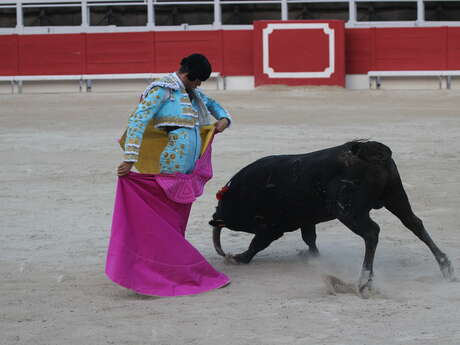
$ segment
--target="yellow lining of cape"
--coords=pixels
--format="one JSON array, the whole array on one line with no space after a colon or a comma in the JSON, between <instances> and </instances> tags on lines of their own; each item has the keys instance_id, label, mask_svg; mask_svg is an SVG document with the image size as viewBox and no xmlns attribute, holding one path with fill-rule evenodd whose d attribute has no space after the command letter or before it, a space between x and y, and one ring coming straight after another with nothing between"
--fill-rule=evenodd
<instances>
[{"instance_id":1,"label":"yellow lining of cape","mask_svg":"<svg viewBox=\"0 0 460 345\"><path fill-rule=\"evenodd\" d=\"M151 120L145 130L139 152L138 160L134 165L137 170L141 173L150 174L158 174L160 171L160 165L159 161L160 155L168 141L168 135L166 131L160 129L156 129ZM200 127L200 132L202 145L200 153L200 157L202 155L209 144L214 131L214 124ZM121 147L124 151L124 147L126 138L126 129L119 141Z\"/></svg>"}]
</instances>

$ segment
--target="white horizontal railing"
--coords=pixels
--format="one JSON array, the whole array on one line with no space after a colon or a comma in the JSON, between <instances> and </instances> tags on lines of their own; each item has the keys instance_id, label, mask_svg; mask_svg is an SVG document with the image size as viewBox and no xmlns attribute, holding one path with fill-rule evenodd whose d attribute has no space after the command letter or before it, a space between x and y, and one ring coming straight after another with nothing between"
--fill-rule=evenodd
<instances>
[{"instance_id":1,"label":"white horizontal railing","mask_svg":"<svg viewBox=\"0 0 460 345\"><path fill-rule=\"evenodd\" d=\"M452 77L456 76L460 76L460 70L400 70L394 71L369 71L367 74L369 78L369 84L370 88L374 88L379 89L381 85L381 78L388 77L439 77L439 88L442 88L443 82L444 80L447 89L451 88Z\"/></svg>"},{"instance_id":2,"label":"white horizontal railing","mask_svg":"<svg viewBox=\"0 0 460 345\"><path fill-rule=\"evenodd\" d=\"M85 88L88 93L92 90L92 85L94 80L132 80L139 79L152 80L160 78L168 74L169 73L128 73L124 74L93 74L71 75L38 75L16 76L0 76L0 82L10 82L13 94L16 88L18 93L22 93L23 86L23 82L32 81L58 81L75 80L80 83L80 92ZM222 90L225 89L224 79L219 72L212 72L210 78L216 79L216 85L218 90Z\"/></svg>"},{"instance_id":3,"label":"white horizontal railing","mask_svg":"<svg viewBox=\"0 0 460 345\"><path fill-rule=\"evenodd\" d=\"M307 3L340 3L348 6L348 19L345 26L349 28L358 27L409 27L460 26L460 18L456 21L425 21L425 4L429 1L423 0L303 0L263 0L257 1L223 0L185 1L127 0L123 1L103 0L18 0L0 3L0 8L16 8L17 24L15 28L0 28L0 34L9 34L13 33L20 34L67 33L94 32L113 32L165 30L171 31L231 29L239 25L222 24L222 7L229 5L279 4L279 19L285 20L289 19L289 5ZM100 6L146 6L147 24L131 27L109 25L105 26L90 26L90 8ZM186 7L192 5L206 5L212 5L214 14L212 22L202 25L194 25L186 23L170 26L155 25L155 11L157 7L167 6ZM24 26L23 8L64 7L81 7L81 15L82 21L81 25L71 26ZM357 14L359 4L363 2L373 2L377 4L383 1L387 2L402 3L408 2L416 4L416 19L407 21L359 21ZM460 3L460 0L451 0L450 3Z\"/></svg>"}]
</instances>

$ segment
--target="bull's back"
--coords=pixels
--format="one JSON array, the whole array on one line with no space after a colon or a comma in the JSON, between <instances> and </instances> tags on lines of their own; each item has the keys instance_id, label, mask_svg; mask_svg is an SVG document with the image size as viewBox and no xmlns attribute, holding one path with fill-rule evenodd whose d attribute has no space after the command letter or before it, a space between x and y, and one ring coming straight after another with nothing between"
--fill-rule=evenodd
<instances>
[{"instance_id":1,"label":"bull's back","mask_svg":"<svg viewBox=\"0 0 460 345\"><path fill-rule=\"evenodd\" d=\"M339 168L342 164L339 157L346 147L343 145L335 147L304 154L282 155L274 155L261 158L250 164L239 171L230 181L233 187L241 183L245 183L250 180L256 185L271 184L276 183L277 185L287 187L292 184L296 184L302 181L308 182L313 177L319 173L329 176L334 176L334 169ZM329 169L329 174L325 169Z\"/></svg>"}]
</instances>

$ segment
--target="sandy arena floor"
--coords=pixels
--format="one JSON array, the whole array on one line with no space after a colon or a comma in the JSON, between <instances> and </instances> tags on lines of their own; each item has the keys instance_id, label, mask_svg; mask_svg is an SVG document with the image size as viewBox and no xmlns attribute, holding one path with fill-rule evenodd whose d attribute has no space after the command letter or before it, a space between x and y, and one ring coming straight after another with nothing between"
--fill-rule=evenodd
<instances>
[{"instance_id":1,"label":"sandy arena floor","mask_svg":"<svg viewBox=\"0 0 460 345\"><path fill-rule=\"evenodd\" d=\"M25 344L44 345L93 344L218 345L377 345L460 345L460 283L444 282L434 259L428 249L384 209L372 212L373 217L382 227L375 263L377 293L367 301L353 294L329 294L321 276L331 274L347 282L356 282L363 258L364 242L337 221L318 225L319 261L304 256L305 246L298 232L288 234L258 255L250 265L228 266L212 249L210 228L207 224L216 203L215 192L241 167L262 156L279 153L302 153L337 145L354 138L368 138L381 141L391 147L413 207L438 245L448 254L455 268L460 272L460 136L460 93L444 91L353 91L331 88L275 88L259 89L251 92L208 92L231 111L234 117L234 127L216 138L214 146L214 178L208 184L204 194L194 205L188 228L188 238L214 266L233 278L230 286L201 295L175 298L143 297L117 286L106 278L103 272L116 182L115 169L122 157L117 141L138 98L134 93L55 94L0 96L0 159L2 163L0 193L1 244L0 251L0 343L8 345ZM223 248L234 253L245 250L251 236L223 231Z\"/></svg>"}]
</instances>

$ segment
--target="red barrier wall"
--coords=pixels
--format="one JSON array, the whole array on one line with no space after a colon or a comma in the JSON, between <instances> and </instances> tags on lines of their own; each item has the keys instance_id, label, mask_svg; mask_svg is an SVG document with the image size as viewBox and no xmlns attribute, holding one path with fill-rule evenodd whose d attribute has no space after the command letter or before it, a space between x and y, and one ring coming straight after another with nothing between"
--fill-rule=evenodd
<instances>
[{"instance_id":1,"label":"red barrier wall","mask_svg":"<svg viewBox=\"0 0 460 345\"><path fill-rule=\"evenodd\" d=\"M412 28L409 30L402 28L398 29L392 28L383 28L375 31L375 60L372 68L376 70L427 70L446 69L447 37L447 28Z\"/></svg>"},{"instance_id":2,"label":"red barrier wall","mask_svg":"<svg viewBox=\"0 0 460 345\"><path fill-rule=\"evenodd\" d=\"M374 58L374 29L347 29L345 32L345 52L346 70L346 74L364 74L372 69Z\"/></svg>"},{"instance_id":3,"label":"red barrier wall","mask_svg":"<svg viewBox=\"0 0 460 345\"><path fill-rule=\"evenodd\" d=\"M454 27L435 27L431 28L382 28L346 29L346 68L347 74L364 74L371 70L460 70L460 28Z\"/></svg>"},{"instance_id":4,"label":"red barrier wall","mask_svg":"<svg viewBox=\"0 0 460 345\"><path fill-rule=\"evenodd\" d=\"M223 59L223 65L222 74L228 76L254 75L253 52L253 30L228 30L222 31Z\"/></svg>"},{"instance_id":5,"label":"red barrier wall","mask_svg":"<svg viewBox=\"0 0 460 345\"><path fill-rule=\"evenodd\" d=\"M215 71L222 71L222 58L221 31L188 31L186 32L156 32L155 37L155 71L163 72L168 71L176 71L182 58L193 53L201 53L207 56Z\"/></svg>"},{"instance_id":6,"label":"red barrier wall","mask_svg":"<svg viewBox=\"0 0 460 345\"><path fill-rule=\"evenodd\" d=\"M19 66L18 70L20 75L63 75L82 74L84 71L84 58L85 54L84 35L80 34L62 34L58 35L18 35L18 56Z\"/></svg>"},{"instance_id":7,"label":"red barrier wall","mask_svg":"<svg viewBox=\"0 0 460 345\"><path fill-rule=\"evenodd\" d=\"M106 74L129 73L147 73L154 70L154 32L138 32L134 33L114 33L92 34L85 34L86 40L86 74Z\"/></svg>"},{"instance_id":8,"label":"red barrier wall","mask_svg":"<svg viewBox=\"0 0 460 345\"><path fill-rule=\"evenodd\" d=\"M447 48L448 46L447 55L447 68L454 70L460 70L460 27L450 27L446 30L448 31L447 40Z\"/></svg>"},{"instance_id":9,"label":"red barrier wall","mask_svg":"<svg viewBox=\"0 0 460 345\"><path fill-rule=\"evenodd\" d=\"M45 75L125 73L167 72L176 70L181 57L193 52L201 52L207 55L213 65L213 69L227 76L248 75L255 75L257 67L255 63L258 59L256 55L261 53L260 49L254 49L254 30L217 30L212 31L158 32L106 33L30 35L0 35L0 75ZM358 28L345 30L345 74L364 74L371 70L427 70L460 69L460 27L428 27L426 28ZM306 67L302 64L309 58L313 37L306 41L307 32L300 42L294 32L287 41L274 32L272 37L280 48L270 51L274 65L292 70ZM308 54L296 59L295 49L299 49ZM318 41L313 50L319 51L322 43Z\"/></svg>"},{"instance_id":10,"label":"red barrier wall","mask_svg":"<svg viewBox=\"0 0 460 345\"><path fill-rule=\"evenodd\" d=\"M6 35L4 36L0 36L0 75L15 75L19 74L18 53L18 35Z\"/></svg>"}]
</instances>

